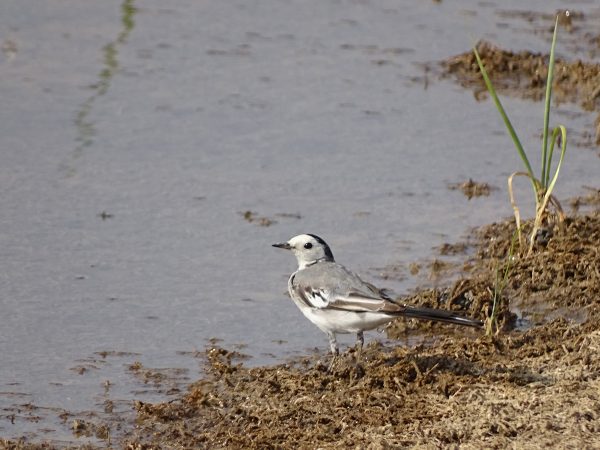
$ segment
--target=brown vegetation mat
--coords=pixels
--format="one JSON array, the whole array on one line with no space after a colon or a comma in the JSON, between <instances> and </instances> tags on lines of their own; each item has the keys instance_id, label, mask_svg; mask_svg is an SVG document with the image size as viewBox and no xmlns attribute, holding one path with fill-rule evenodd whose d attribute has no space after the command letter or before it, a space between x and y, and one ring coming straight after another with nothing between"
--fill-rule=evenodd
<instances>
[{"instance_id":1,"label":"brown vegetation mat","mask_svg":"<svg viewBox=\"0 0 600 450\"><path fill-rule=\"evenodd\" d=\"M535 53L528 51L515 52L504 50L482 40L477 47L486 69L497 91L511 96L541 101L545 96L545 86L547 77L549 56L545 54ZM579 60L570 62L557 58L555 65L553 88L553 100L557 103L568 102L577 104L586 111L598 111L600 104L600 65ZM464 87L474 89L476 98L488 95L474 55L471 50L441 62L442 77L451 77ZM595 143L600 146L600 115L596 122Z\"/></svg>"},{"instance_id":2,"label":"brown vegetation mat","mask_svg":"<svg viewBox=\"0 0 600 450\"><path fill-rule=\"evenodd\" d=\"M367 347L358 365L351 350L331 374L312 358L272 367L247 368L235 362L236 354L216 347L207 352L208 363L206 377L192 385L188 393L173 403L138 404L138 426L127 438L127 448L334 448L356 446L361 448L416 447L513 448L554 446L574 448L600 447L600 215L595 214L567 219L562 230L552 230L544 247L539 247L533 257L514 261L504 295L529 315L528 307L546 312L526 331L513 330L514 314L504 310L504 330L494 337L485 337L481 332L422 322L396 321L388 330L390 336L424 335L427 343L411 348L373 343ZM509 222L479 229L476 255L465 265L470 272L447 289L419 292L408 300L415 303L460 310L483 318L490 307L496 267L505 263L514 228Z\"/></svg>"}]
</instances>

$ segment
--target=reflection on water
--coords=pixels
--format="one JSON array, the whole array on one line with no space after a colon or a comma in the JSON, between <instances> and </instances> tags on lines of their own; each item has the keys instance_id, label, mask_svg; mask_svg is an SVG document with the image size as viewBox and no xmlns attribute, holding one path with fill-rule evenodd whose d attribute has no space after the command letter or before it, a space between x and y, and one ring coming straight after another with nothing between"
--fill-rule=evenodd
<instances>
[{"instance_id":1,"label":"reflection on water","mask_svg":"<svg viewBox=\"0 0 600 450\"><path fill-rule=\"evenodd\" d=\"M119 67L118 55L119 47L125 44L128 37L135 25L134 16L138 9L134 6L135 0L124 0L121 6L121 20L122 28L116 39L105 45L102 49L103 56L102 60L103 64L103 68L98 75L98 81L88 87L94 92L81 105L76 115L75 122L78 134L76 139L77 145L72 155L72 160L66 170L68 178L76 174L75 161L83 154L83 149L92 145L95 133L94 122L89 119L90 113L92 112L95 101L100 97L106 94L110 86L111 81Z\"/></svg>"}]
</instances>

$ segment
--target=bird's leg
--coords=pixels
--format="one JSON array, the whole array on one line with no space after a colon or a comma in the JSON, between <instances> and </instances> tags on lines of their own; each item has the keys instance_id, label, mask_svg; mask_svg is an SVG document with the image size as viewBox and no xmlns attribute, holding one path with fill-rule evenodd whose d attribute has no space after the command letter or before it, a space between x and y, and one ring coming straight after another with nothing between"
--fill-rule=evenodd
<instances>
[{"instance_id":1,"label":"bird's leg","mask_svg":"<svg viewBox=\"0 0 600 450\"><path fill-rule=\"evenodd\" d=\"M331 332L328 333L330 347L332 355L332 359L330 364L328 368L328 372L331 372L335 364L337 358L339 354L339 350L336 338L335 333Z\"/></svg>"},{"instance_id":2,"label":"bird's leg","mask_svg":"<svg viewBox=\"0 0 600 450\"><path fill-rule=\"evenodd\" d=\"M364 342L364 336L362 331L357 332L356 348L355 346L356 352L356 359L358 363L358 361L361 355Z\"/></svg>"},{"instance_id":3,"label":"bird's leg","mask_svg":"<svg viewBox=\"0 0 600 450\"><path fill-rule=\"evenodd\" d=\"M355 369L354 376L356 379L364 377L365 370L361 364L361 360L362 352L364 341L364 336L362 331L357 332L357 337L355 349Z\"/></svg>"}]
</instances>

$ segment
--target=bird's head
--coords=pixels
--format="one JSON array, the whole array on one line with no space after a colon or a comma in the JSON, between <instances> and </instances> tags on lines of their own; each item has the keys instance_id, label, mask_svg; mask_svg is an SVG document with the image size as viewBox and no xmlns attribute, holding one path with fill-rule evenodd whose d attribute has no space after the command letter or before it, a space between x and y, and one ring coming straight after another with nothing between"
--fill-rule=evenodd
<instances>
[{"instance_id":1,"label":"bird's head","mask_svg":"<svg viewBox=\"0 0 600 450\"><path fill-rule=\"evenodd\" d=\"M296 257L299 265L299 270L321 261L328 261L333 262L334 258L330 248L322 238L312 234L302 234L294 237L286 242L273 244L274 247L291 250Z\"/></svg>"}]
</instances>

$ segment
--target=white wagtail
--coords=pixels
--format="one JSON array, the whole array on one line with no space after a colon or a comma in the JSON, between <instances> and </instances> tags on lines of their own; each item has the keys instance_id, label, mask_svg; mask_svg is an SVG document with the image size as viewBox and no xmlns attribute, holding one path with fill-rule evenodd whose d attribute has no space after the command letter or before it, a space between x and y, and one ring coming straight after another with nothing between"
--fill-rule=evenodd
<instances>
[{"instance_id":1,"label":"white wagtail","mask_svg":"<svg viewBox=\"0 0 600 450\"><path fill-rule=\"evenodd\" d=\"M335 261L330 248L322 238L311 234L304 234L293 237L287 242L273 244L274 247L292 250L300 267L289 277L288 288L291 298L305 316L320 329L328 335L333 358L329 367L331 371L339 352L335 333L357 333L357 351L360 355L364 341L363 331L370 330L387 323L400 316L444 322L473 327L482 327L482 322L457 315L451 311L412 306L396 302L379 289L363 280L357 275Z\"/></svg>"}]
</instances>

